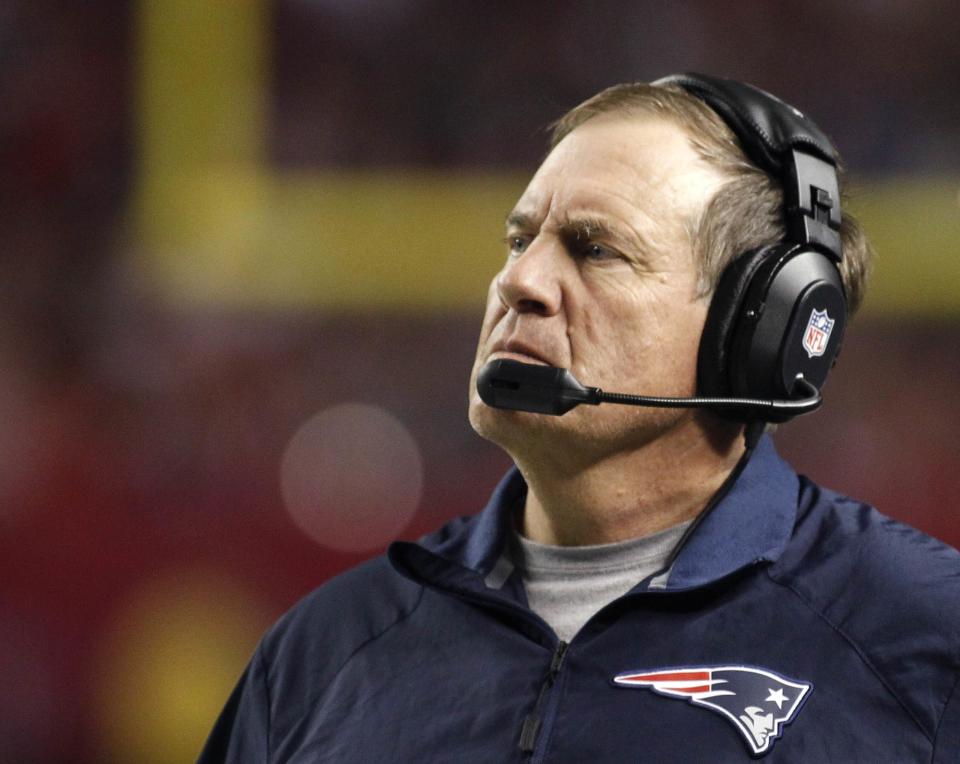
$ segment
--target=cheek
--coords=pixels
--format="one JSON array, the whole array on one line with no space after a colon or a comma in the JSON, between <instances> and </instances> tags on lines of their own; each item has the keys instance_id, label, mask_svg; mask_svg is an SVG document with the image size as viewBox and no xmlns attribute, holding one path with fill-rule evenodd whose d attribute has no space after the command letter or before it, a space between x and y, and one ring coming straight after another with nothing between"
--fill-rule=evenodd
<instances>
[{"instance_id":1,"label":"cheek","mask_svg":"<svg viewBox=\"0 0 960 764\"><path fill-rule=\"evenodd\" d=\"M477 354L479 355L487 344L494 329L506 313L506 309L499 297L497 289L497 280L499 274L492 281L488 290L486 307L479 336Z\"/></svg>"},{"instance_id":2,"label":"cheek","mask_svg":"<svg viewBox=\"0 0 960 764\"><path fill-rule=\"evenodd\" d=\"M683 391L695 380L698 347L707 308L706 301L693 298L685 282L672 288L668 277L664 275L627 287L621 284L611 285L584 310L580 342L574 344L575 352L589 377L599 380L591 384L621 384L662 385L672 380Z\"/></svg>"},{"instance_id":3,"label":"cheek","mask_svg":"<svg viewBox=\"0 0 960 764\"><path fill-rule=\"evenodd\" d=\"M508 311L500 300L496 287L496 277L491 284L488 294L487 304L478 339L473 366L470 373L469 392L471 399L475 396L475 381L483 362L489 353L489 349L494 342L499 339L499 335L502 331L502 321Z\"/></svg>"},{"instance_id":4,"label":"cheek","mask_svg":"<svg viewBox=\"0 0 960 764\"><path fill-rule=\"evenodd\" d=\"M700 340L706 315L707 306L705 300L678 297L677 301L662 307L656 314L656 332L658 339L656 353L661 375L672 378L683 392L674 394L692 394L695 387L697 362Z\"/></svg>"},{"instance_id":5,"label":"cheek","mask_svg":"<svg viewBox=\"0 0 960 764\"><path fill-rule=\"evenodd\" d=\"M628 284L626 279L610 279L601 290L596 290L582 312L582 337L585 347L580 348L583 355L601 359L611 368L624 368L637 353L649 351L660 343L662 335L661 324L666 313L660 301L657 286L643 282Z\"/></svg>"}]
</instances>

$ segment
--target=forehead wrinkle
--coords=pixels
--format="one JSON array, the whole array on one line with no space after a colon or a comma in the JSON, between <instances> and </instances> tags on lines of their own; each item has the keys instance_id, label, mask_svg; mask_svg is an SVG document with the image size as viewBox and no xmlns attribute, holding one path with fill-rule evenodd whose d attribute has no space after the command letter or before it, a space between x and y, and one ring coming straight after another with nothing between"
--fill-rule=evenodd
<instances>
[{"instance_id":1,"label":"forehead wrinkle","mask_svg":"<svg viewBox=\"0 0 960 764\"><path fill-rule=\"evenodd\" d=\"M636 230L636 226L629 226L638 235L648 231L656 238L668 228L685 235L692 219L697 217L724 178L698 154L691 144L689 133L681 126L671 121L651 115L636 114L625 120L623 114L603 114L578 127L581 140L602 135L600 162L605 163L616 181L602 187L602 194L627 205L632 214L642 218L643 232ZM661 128L651 135L603 135L618 125ZM657 146L672 145L677 142L686 150L672 161L658 161ZM695 178L706 193L692 197L684 192ZM581 158L589 168L597 165L598 159L596 153ZM642 237L647 245L655 244L649 237ZM577 135L575 130L567 138Z\"/></svg>"},{"instance_id":2,"label":"forehead wrinkle","mask_svg":"<svg viewBox=\"0 0 960 764\"><path fill-rule=\"evenodd\" d=\"M505 218L508 234L512 229L537 234L545 226L572 239L606 236L612 242L621 244L629 255L631 250L645 259L665 256L671 248L665 243L673 232L687 237L689 212L669 202L673 197L673 168L642 162L646 146L613 142L602 145L605 155L599 165L607 164L607 174L614 176L602 181L595 176L599 158L593 153L561 157L567 164L550 164L561 155L555 151L546 159L514 209Z\"/></svg>"},{"instance_id":3,"label":"forehead wrinkle","mask_svg":"<svg viewBox=\"0 0 960 764\"><path fill-rule=\"evenodd\" d=\"M514 208L507 216L505 222L507 230L514 228L529 231L538 231L544 221L551 216L556 198L556 192L551 192L545 204L543 199L527 199L530 187L528 188L517 202ZM545 205L546 209L542 209Z\"/></svg>"}]
</instances>

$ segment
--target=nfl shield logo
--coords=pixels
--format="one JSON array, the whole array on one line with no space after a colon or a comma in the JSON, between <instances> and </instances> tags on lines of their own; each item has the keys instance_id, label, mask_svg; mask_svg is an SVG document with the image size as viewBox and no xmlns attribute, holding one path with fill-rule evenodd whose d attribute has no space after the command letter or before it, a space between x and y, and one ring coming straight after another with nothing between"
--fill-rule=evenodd
<instances>
[{"instance_id":1,"label":"nfl shield logo","mask_svg":"<svg viewBox=\"0 0 960 764\"><path fill-rule=\"evenodd\" d=\"M826 309L819 311L814 309L811 314L803 338L802 345L810 358L823 355L827 347L832 329L835 323L835 319L830 319Z\"/></svg>"}]
</instances>

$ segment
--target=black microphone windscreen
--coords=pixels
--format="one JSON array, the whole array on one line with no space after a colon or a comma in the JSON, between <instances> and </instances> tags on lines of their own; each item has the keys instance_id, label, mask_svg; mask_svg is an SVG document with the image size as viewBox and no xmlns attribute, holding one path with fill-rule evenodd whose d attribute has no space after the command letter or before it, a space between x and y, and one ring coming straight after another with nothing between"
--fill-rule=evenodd
<instances>
[{"instance_id":1,"label":"black microphone windscreen","mask_svg":"<svg viewBox=\"0 0 960 764\"><path fill-rule=\"evenodd\" d=\"M596 391L585 387L566 369L549 366L529 364L510 359L499 359L487 363L477 376L477 388L481 399L488 405L499 408L555 415L562 415L581 403L599 403Z\"/></svg>"}]
</instances>

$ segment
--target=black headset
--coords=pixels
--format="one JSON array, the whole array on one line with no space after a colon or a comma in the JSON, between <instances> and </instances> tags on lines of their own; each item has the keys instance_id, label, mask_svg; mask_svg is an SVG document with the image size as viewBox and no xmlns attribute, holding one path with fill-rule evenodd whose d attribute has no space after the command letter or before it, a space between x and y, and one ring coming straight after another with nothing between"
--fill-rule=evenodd
<instances>
[{"instance_id":1,"label":"black headset","mask_svg":"<svg viewBox=\"0 0 960 764\"><path fill-rule=\"evenodd\" d=\"M676 85L707 104L731 128L751 161L780 182L784 192L785 239L737 255L722 273L710 305L698 352L698 396L709 396L778 399L795 397L798 375L820 390L838 355L847 319L846 298L838 267L842 258L840 231L841 217L836 151L824 133L801 112L760 89L739 82L687 72L658 79L653 85ZM731 409L724 415L743 420L757 420L757 410ZM771 411L760 417L769 421L785 421L791 414Z\"/></svg>"}]
</instances>

